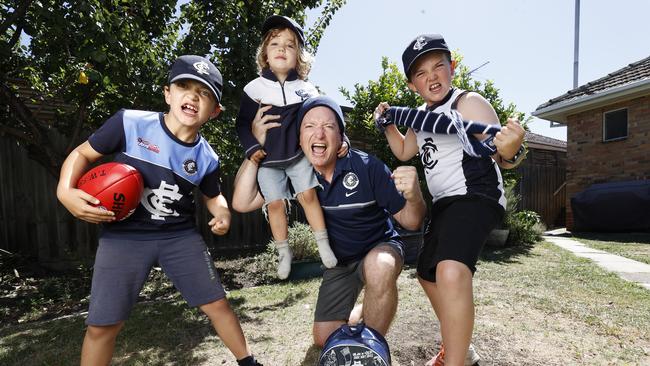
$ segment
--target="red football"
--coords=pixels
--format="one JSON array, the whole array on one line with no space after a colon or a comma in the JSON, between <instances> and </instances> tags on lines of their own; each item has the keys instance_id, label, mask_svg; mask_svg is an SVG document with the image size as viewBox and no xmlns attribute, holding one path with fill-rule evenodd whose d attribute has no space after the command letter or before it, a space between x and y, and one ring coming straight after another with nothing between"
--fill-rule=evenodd
<instances>
[{"instance_id":1,"label":"red football","mask_svg":"<svg viewBox=\"0 0 650 366\"><path fill-rule=\"evenodd\" d=\"M144 182L140 173L133 167L129 165L121 163L112 162L103 164L91 169L82 176L77 183L77 188L81 189L99 200L99 204L94 206L114 212L116 220L122 220L126 218L134 212L138 205L144 188Z\"/></svg>"}]
</instances>

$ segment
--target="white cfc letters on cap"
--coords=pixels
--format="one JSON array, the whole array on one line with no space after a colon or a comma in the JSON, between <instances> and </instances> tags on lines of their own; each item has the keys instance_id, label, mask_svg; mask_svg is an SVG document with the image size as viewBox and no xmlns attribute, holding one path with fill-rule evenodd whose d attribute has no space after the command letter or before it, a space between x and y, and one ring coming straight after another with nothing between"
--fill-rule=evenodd
<instances>
[{"instance_id":1,"label":"white cfc letters on cap","mask_svg":"<svg viewBox=\"0 0 650 366\"><path fill-rule=\"evenodd\" d=\"M209 75L209 68L208 64L202 61L192 64L198 73L202 74Z\"/></svg>"}]
</instances>

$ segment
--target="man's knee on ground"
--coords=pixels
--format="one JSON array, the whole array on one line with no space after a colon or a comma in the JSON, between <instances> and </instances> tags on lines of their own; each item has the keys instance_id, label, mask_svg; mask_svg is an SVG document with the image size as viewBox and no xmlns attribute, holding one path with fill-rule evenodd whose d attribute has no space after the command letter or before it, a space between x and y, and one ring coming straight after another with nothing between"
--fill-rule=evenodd
<instances>
[{"instance_id":1,"label":"man's knee on ground","mask_svg":"<svg viewBox=\"0 0 650 366\"><path fill-rule=\"evenodd\" d=\"M326 341L329 336L335 331L343 324L346 322L342 321L326 321L324 322L316 322L313 324L313 328L312 332L314 345L322 348Z\"/></svg>"},{"instance_id":2,"label":"man's knee on ground","mask_svg":"<svg viewBox=\"0 0 650 366\"><path fill-rule=\"evenodd\" d=\"M314 331L313 336L313 344L321 348L324 346L325 341L326 341L328 336L324 336L323 334L319 333L318 333Z\"/></svg>"}]
</instances>

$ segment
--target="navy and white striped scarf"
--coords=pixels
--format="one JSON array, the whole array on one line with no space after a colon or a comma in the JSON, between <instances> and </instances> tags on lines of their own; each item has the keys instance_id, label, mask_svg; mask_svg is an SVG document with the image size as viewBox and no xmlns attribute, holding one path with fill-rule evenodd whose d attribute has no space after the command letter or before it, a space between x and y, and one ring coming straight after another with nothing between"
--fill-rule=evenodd
<instances>
[{"instance_id":1,"label":"navy and white striped scarf","mask_svg":"<svg viewBox=\"0 0 650 366\"><path fill-rule=\"evenodd\" d=\"M468 120L468 121L463 120L462 116L457 110L452 110L448 113L439 113L405 107L390 107L376 122L377 126L380 130L387 125L392 124L410 127L415 130L439 134L451 134L456 133L466 153L475 157L483 157L490 156L496 153L496 147L493 142L494 136L501 130L501 126ZM473 134L486 134L490 136L480 142Z\"/></svg>"}]
</instances>

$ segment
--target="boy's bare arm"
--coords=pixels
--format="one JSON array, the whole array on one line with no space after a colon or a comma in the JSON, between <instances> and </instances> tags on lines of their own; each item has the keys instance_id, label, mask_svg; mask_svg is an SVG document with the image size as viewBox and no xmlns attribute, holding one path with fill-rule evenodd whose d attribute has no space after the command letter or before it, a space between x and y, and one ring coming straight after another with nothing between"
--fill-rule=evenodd
<instances>
[{"instance_id":1,"label":"boy's bare arm","mask_svg":"<svg viewBox=\"0 0 650 366\"><path fill-rule=\"evenodd\" d=\"M57 186L57 198L71 213L75 217L91 223L98 223L114 221L114 213L93 206L90 204L98 204L99 200L92 196L82 190L76 188L77 181L88 168L89 165L103 156L92 148L88 142L86 141L70 153L64 162L61 170L59 182Z\"/></svg>"},{"instance_id":2,"label":"boy's bare arm","mask_svg":"<svg viewBox=\"0 0 650 366\"><path fill-rule=\"evenodd\" d=\"M225 235L229 230L231 219L231 214L228 208L227 202L224 196L220 194L221 195L211 198L204 196L205 203L208 210L213 216L213 217L208 223L213 233L217 235Z\"/></svg>"},{"instance_id":3,"label":"boy's bare arm","mask_svg":"<svg viewBox=\"0 0 650 366\"><path fill-rule=\"evenodd\" d=\"M497 153L491 156L500 167L507 169L514 167L514 165L504 161L504 159L510 159L516 154L524 139L525 133L524 129L520 126L517 119L509 118L506 126L502 127L501 131L495 135L494 143L497 149ZM498 116L488 101L479 94L475 93L469 93L460 100L458 104L458 110L465 119L479 121L486 123L499 124ZM485 135L474 135L480 140L486 137Z\"/></svg>"}]
</instances>

